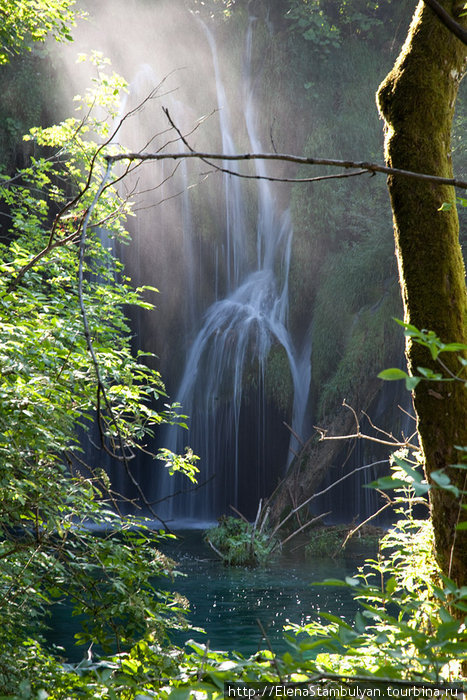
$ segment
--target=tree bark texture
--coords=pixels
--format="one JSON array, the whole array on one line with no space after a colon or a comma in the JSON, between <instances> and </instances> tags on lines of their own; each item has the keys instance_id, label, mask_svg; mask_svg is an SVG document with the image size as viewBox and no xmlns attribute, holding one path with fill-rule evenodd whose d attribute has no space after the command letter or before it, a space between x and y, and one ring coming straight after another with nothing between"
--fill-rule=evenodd
<instances>
[{"instance_id":1,"label":"tree bark texture","mask_svg":"<svg viewBox=\"0 0 467 700\"><path fill-rule=\"evenodd\" d=\"M407 39L392 70L380 86L377 96L378 105L385 124L385 156L387 164L393 167L452 177L451 131L458 88L466 66L467 47L446 28L424 2L420 1L413 18ZM393 214L396 250L406 321L420 329L432 330L445 342L467 342L466 324L467 301L464 266L459 241L459 227L453 188L389 176L388 184ZM463 490L466 471L448 467L461 461L455 446L467 446L467 391L462 382L431 383L422 381L413 393L419 434L428 480L434 470L445 469L454 484ZM467 533L455 530L457 523L466 519L466 513L451 494L434 487L430 495L437 558L443 571L459 584L464 583L467 570ZM417 367L429 367L441 371L426 349L408 339L406 353L410 372L417 374ZM442 6L459 22L463 3L443 0ZM447 362L456 372L459 367L454 355L446 353ZM454 204L449 211L439 211L444 201Z\"/></svg>"}]
</instances>

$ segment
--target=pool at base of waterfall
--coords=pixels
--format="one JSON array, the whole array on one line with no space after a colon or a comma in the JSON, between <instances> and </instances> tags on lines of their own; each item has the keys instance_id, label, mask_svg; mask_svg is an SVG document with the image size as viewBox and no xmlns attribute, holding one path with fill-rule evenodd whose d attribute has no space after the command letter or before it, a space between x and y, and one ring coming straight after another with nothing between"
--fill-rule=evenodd
<instances>
[{"instance_id":1,"label":"pool at base of waterfall","mask_svg":"<svg viewBox=\"0 0 467 700\"><path fill-rule=\"evenodd\" d=\"M289 622L303 624L316 618L321 611L352 619L357 611L357 605L346 588L311 585L329 578L343 578L354 573L361 560L321 558L313 560L303 559L303 549L282 555L266 568L225 567L203 540L201 532L191 531L181 533L170 554L178 564L178 569L187 576L176 579L175 588L190 601L189 618L193 625L205 629L205 634L193 632L188 636L198 641L209 644L210 649L235 650L247 656L271 645L275 652L284 652L287 648L282 628ZM181 644L187 637L186 632L173 639ZM263 637L263 629L268 639Z\"/></svg>"},{"instance_id":2,"label":"pool at base of waterfall","mask_svg":"<svg viewBox=\"0 0 467 700\"><path fill-rule=\"evenodd\" d=\"M205 633L189 630L170 635L173 642L180 646L190 639L209 645L210 649L237 651L246 656L270 645L275 652L282 653L288 648L282 629L288 622L303 624L316 619L319 613L328 612L351 620L358 609L347 588L311 585L329 578L342 579L355 573L363 559L340 559L322 558L311 560L303 558L303 548L281 556L268 567L252 569L224 566L203 539L203 530L177 531L178 539L160 548L178 563L177 569L185 576L177 576L171 584L164 580L163 588L171 588L187 598L190 603L188 618L192 626L203 628ZM66 605L56 606L46 641L65 649L64 656L71 662L80 661L87 653L87 647L74 645L73 636L79 629L79 623ZM267 637L265 641L263 629Z\"/></svg>"}]
</instances>

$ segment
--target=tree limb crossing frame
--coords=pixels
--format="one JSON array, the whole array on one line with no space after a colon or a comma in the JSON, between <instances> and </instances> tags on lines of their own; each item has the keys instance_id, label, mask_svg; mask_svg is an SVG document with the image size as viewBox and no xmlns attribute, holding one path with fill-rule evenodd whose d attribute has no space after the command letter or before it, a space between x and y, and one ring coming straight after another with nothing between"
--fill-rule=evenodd
<instances>
[{"instance_id":1,"label":"tree limb crossing frame","mask_svg":"<svg viewBox=\"0 0 467 700\"><path fill-rule=\"evenodd\" d=\"M231 155L232 154L213 153L190 150L190 151L170 153L164 152L153 153L143 152L130 152L104 156L107 162L111 164L121 161L155 161L193 159L232 162L237 162L259 160L269 161L288 162L300 165L323 166L337 167L358 172L342 173L341 177L349 177L359 174L368 173L372 175L379 173L404 177L426 181L438 185L452 186L459 189L467 190L467 181L455 178L449 178L423 173L394 168L364 161L352 161L298 156L280 153L246 153ZM226 171L231 174L252 179L266 179L284 182L310 182L322 179L328 179L330 175L320 176L313 178L271 178L266 176L242 174L231 171ZM222 167L214 166L218 169L225 171Z\"/></svg>"}]
</instances>

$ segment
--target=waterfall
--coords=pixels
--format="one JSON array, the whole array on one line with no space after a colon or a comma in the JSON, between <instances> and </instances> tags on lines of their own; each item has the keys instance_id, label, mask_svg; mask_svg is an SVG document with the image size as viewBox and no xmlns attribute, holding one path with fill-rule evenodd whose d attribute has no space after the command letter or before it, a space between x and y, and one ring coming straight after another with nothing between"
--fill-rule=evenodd
<instances>
[{"instance_id":1,"label":"waterfall","mask_svg":"<svg viewBox=\"0 0 467 700\"><path fill-rule=\"evenodd\" d=\"M214 519L233 505L251 516L259 498L267 496L279 474L270 464L282 449L282 468L286 467L289 435L282 422L285 416L275 415L266 395L268 359L274 347L285 357L293 387L292 427L294 432L301 433L307 403L310 379L310 338L305 342L301 354L297 352L287 327L288 305L288 285L293 231L289 211L279 212L269 183L259 178L257 187L256 260L248 260L248 234L252 227L245 206L244 182L235 176L223 175L225 206L223 214L225 234L225 296L217 299L206 311L188 354L176 399L189 417L190 429L188 436L178 429L171 428L164 445L180 453L188 442L201 459L200 489L193 493L183 493L166 501L162 509L164 518ZM230 155L236 152L227 97L224 88L215 40L210 30L203 26L211 52L219 112L219 124L223 152ZM249 20L245 70L244 111L246 129L252 150L258 152L263 150L258 134L254 97L254 87L251 82L251 49L254 21ZM160 485L159 498L174 494L185 486L168 475ZM265 164L257 161L256 176L267 176ZM292 435L289 447L295 448L295 439Z\"/></svg>"},{"instance_id":2,"label":"waterfall","mask_svg":"<svg viewBox=\"0 0 467 700\"><path fill-rule=\"evenodd\" d=\"M226 245L225 243L227 288L229 292L239 284L241 276L247 264L246 255L246 229L245 225L246 219L242 190L242 184L239 178L233 177L225 177L223 181L225 205ZM217 99L219 111L219 123L221 135L222 152L226 155L233 155L237 152L231 132L231 122L225 90L222 82L216 43L212 33L205 24L201 22L202 27L206 35L212 55ZM228 170L232 162L223 161L223 167Z\"/></svg>"}]
</instances>

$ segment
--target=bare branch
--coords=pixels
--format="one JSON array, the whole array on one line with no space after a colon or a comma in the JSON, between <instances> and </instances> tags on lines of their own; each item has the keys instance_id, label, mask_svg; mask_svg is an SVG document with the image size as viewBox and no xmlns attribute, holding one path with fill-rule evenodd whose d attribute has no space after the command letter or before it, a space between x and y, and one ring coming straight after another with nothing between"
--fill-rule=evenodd
<instances>
[{"instance_id":1,"label":"bare branch","mask_svg":"<svg viewBox=\"0 0 467 700\"><path fill-rule=\"evenodd\" d=\"M375 425L368 414L364 411L362 409L362 415L364 415L368 421L371 427L378 432L397 442L392 433L388 432L381 428Z\"/></svg>"},{"instance_id":2,"label":"bare branch","mask_svg":"<svg viewBox=\"0 0 467 700\"><path fill-rule=\"evenodd\" d=\"M337 167L347 170L361 170L370 174L381 173L388 175L395 175L420 180L438 185L453 186L460 189L467 190L467 181L394 168L364 161L348 161L332 159L305 157L279 153L260 153L226 154L190 150L183 152L136 153L132 152L104 156L108 162L113 163L124 160L137 161L156 161L190 159L197 159L205 161L228 161L237 162L258 160L286 162L302 165ZM278 178L276 180L288 182L308 182L313 180L307 179L294 179ZM248 176L232 171L233 175L260 179L260 176L254 175Z\"/></svg>"},{"instance_id":3,"label":"bare branch","mask_svg":"<svg viewBox=\"0 0 467 700\"><path fill-rule=\"evenodd\" d=\"M312 495L298 506L290 511L286 517L276 526L271 535L271 539L275 534L295 513L318 497L326 493L337 485L356 473L369 468L382 464L387 464L389 459L384 459L365 465L356 468L333 483L321 491Z\"/></svg>"},{"instance_id":4,"label":"bare branch","mask_svg":"<svg viewBox=\"0 0 467 700\"><path fill-rule=\"evenodd\" d=\"M307 178L295 178L277 177L264 175L240 173L217 165L215 163L211 163L207 160L203 159L204 162L210 165L215 171L241 178L251 180L263 180L271 182L292 183L309 183L327 180L348 178L365 174L369 174L367 170L363 170L318 176Z\"/></svg>"},{"instance_id":5,"label":"bare branch","mask_svg":"<svg viewBox=\"0 0 467 700\"><path fill-rule=\"evenodd\" d=\"M303 441L297 433L293 429L290 425L287 424L287 422L283 421L283 424L290 432L296 439L302 447L304 446L304 442Z\"/></svg>"},{"instance_id":6,"label":"bare branch","mask_svg":"<svg viewBox=\"0 0 467 700\"><path fill-rule=\"evenodd\" d=\"M232 505L228 506L246 523L249 524L249 522L247 518L235 507Z\"/></svg>"},{"instance_id":7,"label":"bare branch","mask_svg":"<svg viewBox=\"0 0 467 700\"><path fill-rule=\"evenodd\" d=\"M293 178L277 177L266 175L250 174L240 173L218 165L207 158L199 158L205 163L214 169L215 171L245 179L254 180L264 180L272 182L295 183L307 183L331 179L338 179L356 176L369 172L365 169L356 171L347 173L347 172L331 175L318 176L310 178ZM179 138L186 147L190 153L195 154L196 152L187 140L187 136L191 135L199 125L199 124L187 135L183 134L173 120L167 108L162 108L170 124L177 134ZM274 154L278 154L276 150L273 143Z\"/></svg>"},{"instance_id":8,"label":"bare branch","mask_svg":"<svg viewBox=\"0 0 467 700\"><path fill-rule=\"evenodd\" d=\"M215 547L209 538L206 538L206 541L216 554L223 560L224 558L223 554Z\"/></svg>"},{"instance_id":9,"label":"bare branch","mask_svg":"<svg viewBox=\"0 0 467 700\"><path fill-rule=\"evenodd\" d=\"M335 440L340 440L363 439L394 448L401 448L405 447L415 449L417 449L417 446L410 443L408 439L404 441L398 441L394 439L394 441L389 441L362 433L358 430L356 433L345 435L329 436L326 434L327 430L314 425L316 430L320 433L320 441Z\"/></svg>"},{"instance_id":10,"label":"bare branch","mask_svg":"<svg viewBox=\"0 0 467 700\"><path fill-rule=\"evenodd\" d=\"M366 440L394 448L403 448L418 449L418 445L412 444L409 437L400 442L390 434L374 426L370 419L369 420L372 427L391 438L390 440L385 440L379 437L371 436L361 432L358 418L354 409L344 400L342 405L352 411L356 422L356 432L351 434L344 435L328 436L326 429L315 426L314 427L320 435L320 441L335 440L366 439Z\"/></svg>"},{"instance_id":11,"label":"bare branch","mask_svg":"<svg viewBox=\"0 0 467 700\"><path fill-rule=\"evenodd\" d=\"M462 42L467 45L467 30L448 13L437 0L424 0L425 4L434 12L449 31L454 35Z\"/></svg>"}]
</instances>

